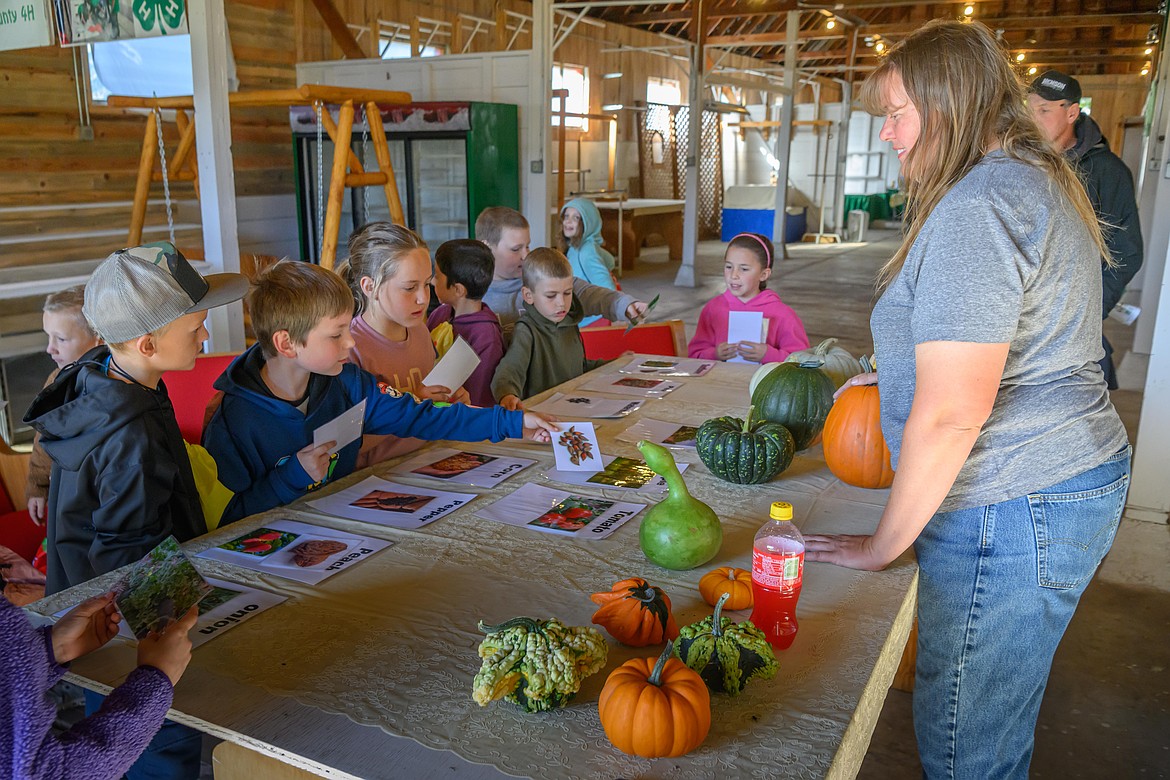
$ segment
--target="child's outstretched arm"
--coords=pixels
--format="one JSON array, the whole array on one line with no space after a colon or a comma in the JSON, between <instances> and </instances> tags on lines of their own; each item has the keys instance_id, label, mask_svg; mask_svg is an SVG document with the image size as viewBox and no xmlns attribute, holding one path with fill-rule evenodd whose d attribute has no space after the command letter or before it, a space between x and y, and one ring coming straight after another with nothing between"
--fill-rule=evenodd
<instances>
[{"instance_id":1,"label":"child's outstretched arm","mask_svg":"<svg viewBox=\"0 0 1170 780\"><path fill-rule=\"evenodd\" d=\"M489 441L498 442L508 438L521 438L524 433L525 419L523 413L507 410L499 406L484 408L471 407L459 404L437 408L431 401L419 401L386 385L379 385L373 376L363 371L342 374L342 379L346 384L350 397L365 397L367 401L364 432L372 434L389 434L401 437L412 437L426 440Z\"/></svg>"},{"instance_id":2,"label":"child's outstretched arm","mask_svg":"<svg viewBox=\"0 0 1170 780\"><path fill-rule=\"evenodd\" d=\"M641 303L643 310L646 304L638 301L632 296L610 289L591 284L581 279L575 277L573 283L573 295L580 301L584 314L602 316L614 322L621 322L628 317L627 310L636 303Z\"/></svg>"}]
</instances>

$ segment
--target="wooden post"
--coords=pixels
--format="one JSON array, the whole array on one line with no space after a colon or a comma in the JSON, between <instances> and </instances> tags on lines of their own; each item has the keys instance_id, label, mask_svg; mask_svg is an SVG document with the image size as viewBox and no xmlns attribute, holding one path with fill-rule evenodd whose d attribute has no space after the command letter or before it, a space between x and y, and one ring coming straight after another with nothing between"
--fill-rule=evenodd
<instances>
[{"instance_id":1,"label":"wooden post","mask_svg":"<svg viewBox=\"0 0 1170 780\"><path fill-rule=\"evenodd\" d=\"M214 272L240 272L240 260L235 181L232 162L230 112L227 77L227 63L230 57L224 0L208 0L188 6L194 93L192 99L201 197L200 202L204 256ZM206 323L210 352L241 351L245 345L242 304L237 302L227 306L215 307L209 311Z\"/></svg>"},{"instance_id":2,"label":"wooden post","mask_svg":"<svg viewBox=\"0 0 1170 780\"><path fill-rule=\"evenodd\" d=\"M559 98L558 109L559 122L558 143L557 189L556 209L563 207L565 186L564 182L566 159L566 106L568 90L560 89L553 92L554 97Z\"/></svg>"},{"instance_id":3,"label":"wooden post","mask_svg":"<svg viewBox=\"0 0 1170 780\"><path fill-rule=\"evenodd\" d=\"M333 269L335 261L348 160L349 143L351 138L354 115L353 100L348 100L341 104L336 136L334 140L334 151L323 235L323 244L320 261L320 265L329 270Z\"/></svg>"},{"instance_id":4,"label":"wooden post","mask_svg":"<svg viewBox=\"0 0 1170 780\"><path fill-rule=\"evenodd\" d=\"M502 7L497 7L496 16L496 49L499 51L507 51L509 40L507 27L508 15L505 9Z\"/></svg>"},{"instance_id":5,"label":"wooden post","mask_svg":"<svg viewBox=\"0 0 1170 780\"><path fill-rule=\"evenodd\" d=\"M455 54L462 54L464 49L463 18L462 14L457 14L452 24L452 32L450 53Z\"/></svg>"},{"instance_id":6,"label":"wooden post","mask_svg":"<svg viewBox=\"0 0 1170 780\"><path fill-rule=\"evenodd\" d=\"M416 16L411 22L409 34L410 57L413 58L421 56L420 36L419 27L419 22Z\"/></svg>"},{"instance_id":7,"label":"wooden post","mask_svg":"<svg viewBox=\"0 0 1170 780\"><path fill-rule=\"evenodd\" d=\"M168 174L172 180L178 180L185 165L190 170L192 179L194 183L196 197L199 197L197 161L191 155L195 140L195 127L188 117L185 110L176 110L176 122L181 135L178 147L172 158Z\"/></svg>"},{"instance_id":8,"label":"wooden post","mask_svg":"<svg viewBox=\"0 0 1170 780\"><path fill-rule=\"evenodd\" d=\"M370 57L374 59L380 59L381 55L380 38L380 28L379 3L369 0L367 3L367 24L369 28L370 40Z\"/></svg>"},{"instance_id":9,"label":"wooden post","mask_svg":"<svg viewBox=\"0 0 1170 780\"><path fill-rule=\"evenodd\" d=\"M391 219L396 225L406 225L404 214L391 159L386 140L384 128L379 109L376 103L370 101L366 106L366 118L379 167L386 177L384 187Z\"/></svg>"},{"instance_id":10,"label":"wooden post","mask_svg":"<svg viewBox=\"0 0 1170 780\"><path fill-rule=\"evenodd\" d=\"M157 117L154 111L148 112L139 166L127 242L128 246L138 246L141 241L155 158L157 151Z\"/></svg>"}]
</instances>

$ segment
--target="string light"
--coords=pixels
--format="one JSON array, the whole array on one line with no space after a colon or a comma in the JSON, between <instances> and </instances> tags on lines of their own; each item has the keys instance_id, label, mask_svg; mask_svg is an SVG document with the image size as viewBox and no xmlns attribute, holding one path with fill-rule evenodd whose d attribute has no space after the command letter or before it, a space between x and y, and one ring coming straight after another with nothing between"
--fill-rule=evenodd
<instances>
[{"instance_id":1,"label":"string light","mask_svg":"<svg viewBox=\"0 0 1170 780\"><path fill-rule=\"evenodd\" d=\"M1147 47L1144 51L1145 56L1146 55L1150 55L1153 51L1152 47Z\"/></svg>"},{"instance_id":2,"label":"string light","mask_svg":"<svg viewBox=\"0 0 1170 780\"><path fill-rule=\"evenodd\" d=\"M1034 66L1030 67L1028 71L1028 75L1035 75L1038 69Z\"/></svg>"},{"instance_id":3,"label":"string light","mask_svg":"<svg viewBox=\"0 0 1170 780\"><path fill-rule=\"evenodd\" d=\"M828 19L826 23L826 29L834 29L836 25L835 17Z\"/></svg>"},{"instance_id":4,"label":"string light","mask_svg":"<svg viewBox=\"0 0 1170 780\"><path fill-rule=\"evenodd\" d=\"M1149 74L1150 70L1150 68L1148 64L1141 69L1140 74L1141 76L1145 76Z\"/></svg>"},{"instance_id":5,"label":"string light","mask_svg":"<svg viewBox=\"0 0 1170 780\"><path fill-rule=\"evenodd\" d=\"M1025 58L1025 53L1021 52L1016 55L1016 61L1019 62L1023 62Z\"/></svg>"},{"instance_id":6,"label":"string light","mask_svg":"<svg viewBox=\"0 0 1170 780\"><path fill-rule=\"evenodd\" d=\"M974 6L971 4L967 4L963 10L963 14L969 17L973 15L974 11Z\"/></svg>"},{"instance_id":7,"label":"string light","mask_svg":"<svg viewBox=\"0 0 1170 780\"><path fill-rule=\"evenodd\" d=\"M883 52L885 45L882 41L878 41L875 45L875 50L879 53Z\"/></svg>"}]
</instances>

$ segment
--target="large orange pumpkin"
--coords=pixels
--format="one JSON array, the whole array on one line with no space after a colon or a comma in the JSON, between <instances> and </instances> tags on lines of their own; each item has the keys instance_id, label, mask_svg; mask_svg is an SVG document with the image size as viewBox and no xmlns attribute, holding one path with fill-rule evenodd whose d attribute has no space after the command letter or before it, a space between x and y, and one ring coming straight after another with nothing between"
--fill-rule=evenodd
<instances>
[{"instance_id":1,"label":"large orange pumpkin","mask_svg":"<svg viewBox=\"0 0 1170 780\"><path fill-rule=\"evenodd\" d=\"M699 590L702 597L710 606L715 606L723 594L727 593L729 597L725 605L728 610L739 610L751 608L754 604L750 571L731 567L720 567L709 572L700 579Z\"/></svg>"},{"instance_id":2,"label":"large orange pumpkin","mask_svg":"<svg viewBox=\"0 0 1170 780\"><path fill-rule=\"evenodd\" d=\"M894 473L891 467L890 452L884 440L880 424L880 401L878 388L875 384L848 387L836 400L826 419L823 435L825 460L832 473L847 484L865 488L885 488L892 484Z\"/></svg>"},{"instance_id":3,"label":"large orange pumpkin","mask_svg":"<svg viewBox=\"0 0 1170 780\"><path fill-rule=\"evenodd\" d=\"M603 626L615 639L624 644L637 647L660 644L664 640L678 638L679 630L671 611L671 601L662 589L651 585L641 578L635 577L616 582L610 592L600 592L591 595L590 599L601 606L593 616L592 623Z\"/></svg>"},{"instance_id":4,"label":"large orange pumpkin","mask_svg":"<svg viewBox=\"0 0 1170 780\"><path fill-rule=\"evenodd\" d=\"M705 740L711 725L710 694L700 675L672 656L673 642L669 642L659 658L636 658L615 669L608 678L599 698L599 717L607 737L620 751L647 758L682 756L696 748Z\"/></svg>"}]
</instances>

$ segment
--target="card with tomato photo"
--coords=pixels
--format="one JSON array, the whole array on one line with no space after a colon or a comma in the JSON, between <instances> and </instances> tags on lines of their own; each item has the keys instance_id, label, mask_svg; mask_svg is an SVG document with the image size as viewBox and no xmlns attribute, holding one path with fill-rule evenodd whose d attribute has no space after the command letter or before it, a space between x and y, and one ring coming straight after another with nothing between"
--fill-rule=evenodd
<instances>
[{"instance_id":1,"label":"card with tomato photo","mask_svg":"<svg viewBox=\"0 0 1170 780\"><path fill-rule=\"evenodd\" d=\"M502 523L589 540L606 538L645 508L646 504L615 501L558 490L531 483L527 483L512 493L481 509L477 513L480 517Z\"/></svg>"},{"instance_id":2,"label":"card with tomato photo","mask_svg":"<svg viewBox=\"0 0 1170 780\"><path fill-rule=\"evenodd\" d=\"M243 535L224 544L220 545L221 549L262 557L267 556L278 551L299 538L298 534L265 528L259 528L254 532Z\"/></svg>"}]
</instances>

